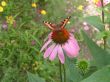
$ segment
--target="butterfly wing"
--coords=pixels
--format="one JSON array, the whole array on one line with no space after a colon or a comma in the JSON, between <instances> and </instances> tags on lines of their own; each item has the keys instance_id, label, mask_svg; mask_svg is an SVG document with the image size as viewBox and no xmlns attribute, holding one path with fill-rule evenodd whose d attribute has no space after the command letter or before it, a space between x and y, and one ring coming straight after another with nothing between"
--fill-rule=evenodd
<instances>
[{"instance_id":1,"label":"butterfly wing","mask_svg":"<svg viewBox=\"0 0 110 82\"><path fill-rule=\"evenodd\" d=\"M55 25L49 22L45 22L44 20L44 24L52 30L54 30L53 26L54 28L54 26Z\"/></svg>"},{"instance_id":2,"label":"butterfly wing","mask_svg":"<svg viewBox=\"0 0 110 82\"><path fill-rule=\"evenodd\" d=\"M64 28L65 26L68 22L71 17L70 15L69 17L68 17L61 22L61 28Z\"/></svg>"},{"instance_id":3,"label":"butterfly wing","mask_svg":"<svg viewBox=\"0 0 110 82\"><path fill-rule=\"evenodd\" d=\"M71 17L70 16L68 17L61 22L61 24L56 25L49 22L45 22L44 20L44 24L52 30L58 30L65 27L65 26ZM59 29L59 27L60 27L60 28Z\"/></svg>"}]
</instances>

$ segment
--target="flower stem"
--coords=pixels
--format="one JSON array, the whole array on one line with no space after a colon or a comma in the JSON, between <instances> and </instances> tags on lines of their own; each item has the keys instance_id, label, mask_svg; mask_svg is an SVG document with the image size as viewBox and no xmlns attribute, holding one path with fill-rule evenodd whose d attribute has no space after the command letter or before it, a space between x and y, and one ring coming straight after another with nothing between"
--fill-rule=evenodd
<instances>
[{"instance_id":1,"label":"flower stem","mask_svg":"<svg viewBox=\"0 0 110 82\"><path fill-rule=\"evenodd\" d=\"M64 82L66 82L66 72L64 64L63 64L64 76Z\"/></svg>"},{"instance_id":2,"label":"flower stem","mask_svg":"<svg viewBox=\"0 0 110 82\"><path fill-rule=\"evenodd\" d=\"M104 13L104 4L103 0L101 0L102 10L102 23L104 24L105 23L104 16L105 16ZM107 38L103 37L104 45L104 50L106 47L106 39Z\"/></svg>"},{"instance_id":3,"label":"flower stem","mask_svg":"<svg viewBox=\"0 0 110 82\"><path fill-rule=\"evenodd\" d=\"M60 76L61 82L63 82L62 77L62 72L61 65L62 65L60 61L59 60L59 64Z\"/></svg>"},{"instance_id":4,"label":"flower stem","mask_svg":"<svg viewBox=\"0 0 110 82\"><path fill-rule=\"evenodd\" d=\"M103 25L105 23L104 18L104 5L103 0L101 0L102 10L102 19Z\"/></svg>"}]
</instances>

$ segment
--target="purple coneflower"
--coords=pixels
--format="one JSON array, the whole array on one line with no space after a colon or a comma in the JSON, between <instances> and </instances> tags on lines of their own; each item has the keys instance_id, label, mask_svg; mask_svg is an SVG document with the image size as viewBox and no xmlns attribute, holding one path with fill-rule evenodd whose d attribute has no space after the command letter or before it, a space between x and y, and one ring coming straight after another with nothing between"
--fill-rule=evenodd
<instances>
[{"instance_id":1,"label":"purple coneflower","mask_svg":"<svg viewBox=\"0 0 110 82\"><path fill-rule=\"evenodd\" d=\"M49 27L52 31L49 35L47 41L43 46L41 50L41 51L45 50L44 57L45 58L49 57L49 58L51 61L54 60L57 55L58 55L58 57L61 63L64 64L65 60L64 53L64 51L69 58L73 58L77 56L79 52L80 49L78 43L73 34L69 32L64 28L66 24L70 18L69 16L68 18L67 18L59 24L57 25L46 22L44 22L45 25Z\"/></svg>"}]
</instances>

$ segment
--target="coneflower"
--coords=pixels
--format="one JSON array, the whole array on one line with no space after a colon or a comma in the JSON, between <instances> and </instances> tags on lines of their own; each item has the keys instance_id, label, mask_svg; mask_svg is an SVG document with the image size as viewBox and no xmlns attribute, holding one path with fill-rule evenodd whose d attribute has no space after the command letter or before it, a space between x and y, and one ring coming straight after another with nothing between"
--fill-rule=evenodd
<instances>
[{"instance_id":1,"label":"coneflower","mask_svg":"<svg viewBox=\"0 0 110 82\"><path fill-rule=\"evenodd\" d=\"M67 18L59 24L55 25L57 24L52 24L48 22L44 22L45 25L48 26L51 31L52 31L49 35L47 40L41 49L41 51L45 50L44 57L45 58L49 57L49 58L51 61L54 60L57 55L58 55L58 57L61 63L64 64L65 60L64 53L64 51L69 58L73 58L77 56L79 52L80 49L77 41L72 33L68 32L66 28L65 27L65 26L70 18L69 16L68 18Z\"/></svg>"}]
</instances>

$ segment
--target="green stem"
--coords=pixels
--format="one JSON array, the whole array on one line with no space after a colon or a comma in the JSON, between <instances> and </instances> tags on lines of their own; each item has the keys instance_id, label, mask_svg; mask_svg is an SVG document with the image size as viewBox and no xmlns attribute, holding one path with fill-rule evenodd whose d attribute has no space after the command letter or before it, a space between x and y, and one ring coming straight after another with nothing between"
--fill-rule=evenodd
<instances>
[{"instance_id":1,"label":"green stem","mask_svg":"<svg viewBox=\"0 0 110 82\"><path fill-rule=\"evenodd\" d=\"M66 72L64 64L63 64L64 76L64 82L66 82Z\"/></svg>"},{"instance_id":2,"label":"green stem","mask_svg":"<svg viewBox=\"0 0 110 82\"><path fill-rule=\"evenodd\" d=\"M60 76L61 82L63 82L62 77L62 71L61 66L61 62L59 60L59 64Z\"/></svg>"},{"instance_id":3,"label":"green stem","mask_svg":"<svg viewBox=\"0 0 110 82\"><path fill-rule=\"evenodd\" d=\"M105 17L104 12L104 4L103 0L101 0L102 10L102 23L105 24L104 15ZM104 45L104 50L106 47L106 39L107 38L103 37Z\"/></svg>"},{"instance_id":4,"label":"green stem","mask_svg":"<svg viewBox=\"0 0 110 82\"><path fill-rule=\"evenodd\" d=\"M102 10L102 19L103 25L105 23L104 16L104 7L103 0L101 0Z\"/></svg>"},{"instance_id":5,"label":"green stem","mask_svg":"<svg viewBox=\"0 0 110 82\"><path fill-rule=\"evenodd\" d=\"M103 38L104 42L104 49L106 49L106 37Z\"/></svg>"}]
</instances>

